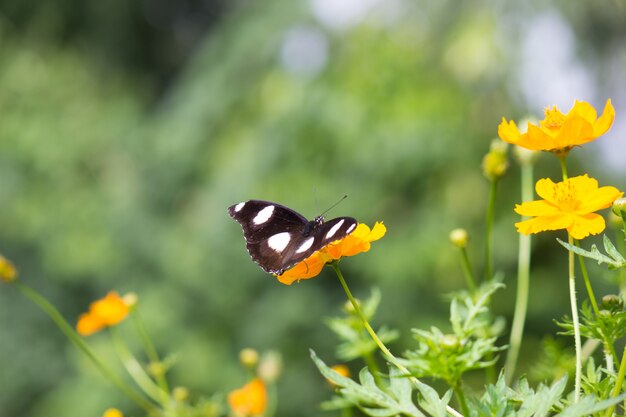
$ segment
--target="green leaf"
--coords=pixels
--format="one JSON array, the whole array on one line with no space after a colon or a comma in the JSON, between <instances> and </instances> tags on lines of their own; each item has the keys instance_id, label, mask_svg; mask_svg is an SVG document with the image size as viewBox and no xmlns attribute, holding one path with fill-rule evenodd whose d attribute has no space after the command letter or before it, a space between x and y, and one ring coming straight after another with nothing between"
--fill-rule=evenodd
<instances>
[{"instance_id":1,"label":"green leaf","mask_svg":"<svg viewBox=\"0 0 626 417\"><path fill-rule=\"evenodd\" d=\"M360 384L349 378L344 377L328 367L323 361L316 356L315 352L311 350L311 357L323 376L338 386L338 393L351 404L355 405L368 415L375 417L389 417L399 415L403 415L411 417L426 417L412 401L412 393L413 389L410 381L396 369L391 369L389 386L385 392L376 385L376 381L367 368L363 368L359 374ZM433 397L433 393L428 391L424 386L420 385L420 392L424 392L429 396L428 404L430 408L438 411L441 407ZM438 416L441 414L432 414Z\"/></svg>"},{"instance_id":2,"label":"green leaf","mask_svg":"<svg viewBox=\"0 0 626 417\"><path fill-rule=\"evenodd\" d=\"M555 417L585 417L601 411L622 401L626 398L626 393L619 395L619 396L601 401L597 401L596 396L585 396L577 403L570 405L561 412L555 415Z\"/></svg>"},{"instance_id":3,"label":"green leaf","mask_svg":"<svg viewBox=\"0 0 626 417\"><path fill-rule=\"evenodd\" d=\"M626 260L619 252L612 243L610 239L605 235L603 235L603 242L605 250L607 253L609 255L615 260L622 263L622 264L626 264Z\"/></svg>"},{"instance_id":4,"label":"green leaf","mask_svg":"<svg viewBox=\"0 0 626 417\"><path fill-rule=\"evenodd\" d=\"M605 255L600 252L595 244L592 245L590 251L588 251L579 247L565 242L557 238L558 243L559 243L567 249L579 255L596 261L600 264L607 264L610 269L613 269L626 267L626 260L617 251L608 238L604 237L605 250L614 258Z\"/></svg>"}]
</instances>

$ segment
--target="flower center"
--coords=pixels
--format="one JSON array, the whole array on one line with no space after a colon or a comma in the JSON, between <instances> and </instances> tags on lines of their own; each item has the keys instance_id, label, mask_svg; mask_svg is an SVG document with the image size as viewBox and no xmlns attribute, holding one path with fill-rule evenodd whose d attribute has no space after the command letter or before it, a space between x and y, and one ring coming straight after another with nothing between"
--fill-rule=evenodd
<instances>
[{"instance_id":1,"label":"flower center","mask_svg":"<svg viewBox=\"0 0 626 417\"><path fill-rule=\"evenodd\" d=\"M551 131L558 131L562 126L565 120L565 115L559 111L557 107L553 106L552 108L545 108L545 119L541 122L541 126Z\"/></svg>"},{"instance_id":2,"label":"flower center","mask_svg":"<svg viewBox=\"0 0 626 417\"><path fill-rule=\"evenodd\" d=\"M571 182L566 180L564 182L556 184L553 191L553 196L554 200L563 212L574 212L578 207L580 203L579 199L577 197L576 187Z\"/></svg>"}]
</instances>

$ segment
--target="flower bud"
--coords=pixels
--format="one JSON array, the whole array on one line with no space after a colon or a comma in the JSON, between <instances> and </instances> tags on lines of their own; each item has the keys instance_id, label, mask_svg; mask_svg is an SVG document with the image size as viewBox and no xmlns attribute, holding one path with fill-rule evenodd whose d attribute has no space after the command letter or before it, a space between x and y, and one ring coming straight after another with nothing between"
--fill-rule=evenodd
<instances>
[{"instance_id":1,"label":"flower bud","mask_svg":"<svg viewBox=\"0 0 626 417\"><path fill-rule=\"evenodd\" d=\"M348 300L344 303L343 308L344 312L351 314L355 313L355 309L354 306L350 300ZM361 302L360 300L355 298L355 300L358 306L361 307Z\"/></svg>"},{"instance_id":2,"label":"flower bud","mask_svg":"<svg viewBox=\"0 0 626 417\"><path fill-rule=\"evenodd\" d=\"M621 197L613 202L612 209L613 212L618 216L622 218L626 218L626 197Z\"/></svg>"},{"instance_id":3,"label":"flower bud","mask_svg":"<svg viewBox=\"0 0 626 417\"><path fill-rule=\"evenodd\" d=\"M617 229L620 229L623 225L623 221L621 217L613 212L614 211L610 211L608 214L607 223L611 225L613 227Z\"/></svg>"},{"instance_id":4,"label":"flower bud","mask_svg":"<svg viewBox=\"0 0 626 417\"><path fill-rule=\"evenodd\" d=\"M468 239L468 234L466 230L462 228L458 228L451 231L449 236L450 241L457 247L462 249L467 247Z\"/></svg>"},{"instance_id":5,"label":"flower bud","mask_svg":"<svg viewBox=\"0 0 626 417\"><path fill-rule=\"evenodd\" d=\"M623 308L623 301L620 296L613 294L609 294L602 297L601 304L601 308L614 312L621 311Z\"/></svg>"},{"instance_id":6,"label":"flower bud","mask_svg":"<svg viewBox=\"0 0 626 417\"><path fill-rule=\"evenodd\" d=\"M506 143L499 140L493 140L490 149L483 159L482 164L483 174L490 180L496 180L504 176L508 168L507 151L508 146Z\"/></svg>"},{"instance_id":7,"label":"flower bud","mask_svg":"<svg viewBox=\"0 0 626 417\"><path fill-rule=\"evenodd\" d=\"M138 303L138 297L136 293L134 292L129 292L122 297L124 303L131 309Z\"/></svg>"},{"instance_id":8,"label":"flower bud","mask_svg":"<svg viewBox=\"0 0 626 417\"><path fill-rule=\"evenodd\" d=\"M178 386L173 389L172 394L173 397L176 402L184 402L188 399L189 395L189 391L186 387Z\"/></svg>"},{"instance_id":9,"label":"flower bud","mask_svg":"<svg viewBox=\"0 0 626 417\"><path fill-rule=\"evenodd\" d=\"M166 367L163 363L159 361L160 362L153 362L149 363L148 368L149 373L155 377L159 377L164 376L167 370Z\"/></svg>"},{"instance_id":10,"label":"flower bud","mask_svg":"<svg viewBox=\"0 0 626 417\"><path fill-rule=\"evenodd\" d=\"M460 345L460 343L459 339L456 335L452 334L445 334L441 340L440 346L445 350L449 351L453 351L457 349Z\"/></svg>"},{"instance_id":11,"label":"flower bud","mask_svg":"<svg viewBox=\"0 0 626 417\"><path fill-rule=\"evenodd\" d=\"M14 281L17 277L17 271L13 264L8 260L1 255L0 256L0 280L9 283Z\"/></svg>"},{"instance_id":12,"label":"flower bud","mask_svg":"<svg viewBox=\"0 0 626 417\"><path fill-rule=\"evenodd\" d=\"M280 375L282 371L282 359L280 353L273 351L271 351L264 354L259 364L258 369L258 375L262 380L266 382L271 383L277 380Z\"/></svg>"},{"instance_id":13,"label":"flower bud","mask_svg":"<svg viewBox=\"0 0 626 417\"><path fill-rule=\"evenodd\" d=\"M245 348L240 351L239 355L239 359L241 364L248 368L254 368L258 364L259 360L259 353L255 350L251 348Z\"/></svg>"}]
</instances>

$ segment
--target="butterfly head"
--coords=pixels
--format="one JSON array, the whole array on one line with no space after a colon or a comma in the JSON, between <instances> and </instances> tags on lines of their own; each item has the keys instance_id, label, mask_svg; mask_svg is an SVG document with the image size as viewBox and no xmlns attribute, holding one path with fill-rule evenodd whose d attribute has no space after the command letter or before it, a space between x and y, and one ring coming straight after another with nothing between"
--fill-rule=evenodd
<instances>
[{"instance_id":1,"label":"butterfly head","mask_svg":"<svg viewBox=\"0 0 626 417\"><path fill-rule=\"evenodd\" d=\"M306 237L310 236L313 230L323 224L325 219L323 215L321 215L316 217L315 216L314 220L308 221L304 228L303 235L305 237Z\"/></svg>"}]
</instances>

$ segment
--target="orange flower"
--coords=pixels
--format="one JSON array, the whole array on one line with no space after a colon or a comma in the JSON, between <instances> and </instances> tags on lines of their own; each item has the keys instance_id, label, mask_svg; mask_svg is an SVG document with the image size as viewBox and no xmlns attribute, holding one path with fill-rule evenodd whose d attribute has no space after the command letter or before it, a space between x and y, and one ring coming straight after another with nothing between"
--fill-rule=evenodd
<instances>
[{"instance_id":1,"label":"orange flower","mask_svg":"<svg viewBox=\"0 0 626 417\"><path fill-rule=\"evenodd\" d=\"M331 369L336 372L340 375L347 378L351 377L349 368L346 365L342 364L337 364L332 366L331 365ZM337 388L337 385L332 381L328 379L327 380L327 381L332 387Z\"/></svg>"},{"instance_id":2,"label":"orange flower","mask_svg":"<svg viewBox=\"0 0 626 417\"><path fill-rule=\"evenodd\" d=\"M615 119L615 111L609 98L602 114L598 119L596 111L589 103L576 101L571 110L566 114L561 113L556 106L545 109L545 118L537 125L528 122L528 130L523 135L513 121L507 122L504 117L498 128L498 134L503 141L532 150L540 150L553 152L558 155L567 154L574 146L578 146L594 140L608 131Z\"/></svg>"},{"instance_id":3,"label":"orange flower","mask_svg":"<svg viewBox=\"0 0 626 417\"><path fill-rule=\"evenodd\" d=\"M81 315L77 324L77 332L84 336L92 334L99 331L105 327L113 326L124 320L129 311L129 305L125 300L121 298L117 292L111 290L104 298L91 303L89 311Z\"/></svg>"},{"instance_id":4,"label":"orange flower","mask_svg":"<svg viewBox=\"0 0 626 417\"><path fill-rule=\"evenodd\" d=\"M617 189L610 186L598 187L598 181L586 175L571 178L555 184L551 179L542 179L536 182L536 192L543 200L532 201L516 205L515 210L518 214L525 216L532 216L533 218L515 224L519 232L523 234L528 234L551 230L566 229L573 238L580 239L601 233L605 228L605 222L602 216L593 212L610 207L612 203L624 194Z\"/></svg>"},{"instance_id":5,"label":"orange flower","mask_svg":"<svg viewBox=\"0 0 626 417\"><path fill-rule=\"evenodd\" d=\"M17 271L13 264L7 259L0 255L0 280L8 283L12 282L16 279L17 275Z\"/></svg>"},{"instance_id":6,"label":"orange flower","mask_svg":"<svg viewBox=\"0 0 626 417\"><path fill-rule=\"evenodd\" d=\"M280 282L290 286L293 282L314 277L318 275L326 264L345 256L352 256L360 253L369 251L371 242L375 241L383 237L386 232L386 228L382 222L377 222L371 230L367 225L361 223L357 225L356 229L349 235L326 246L292 268L286 271L281 275L277 277Z\"/></svg>"},{"instance_id":7,"label":"orange flower","mask_svg":"<svg viewBox=\"0 0 626 417\"><path fill-rule=\"evenodd\" d=\"M239 416L256 416L261 415L265 412L267 405L267 389L264 382L260 378L255 378L246 384L241 388L230 392L228 396L228 403L235 414Z\"/></svg>"}]
</instances>

